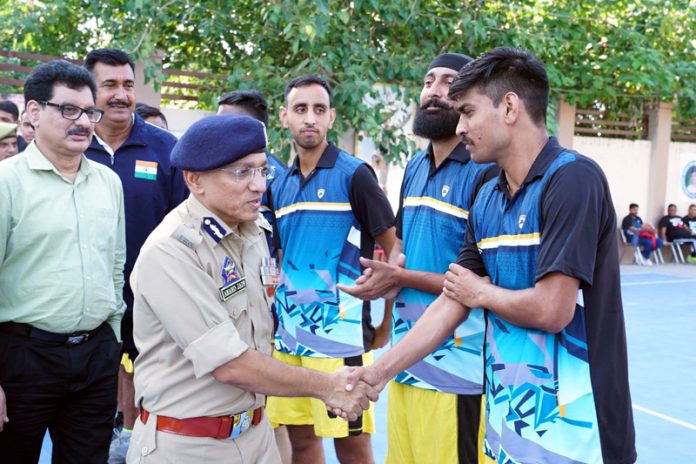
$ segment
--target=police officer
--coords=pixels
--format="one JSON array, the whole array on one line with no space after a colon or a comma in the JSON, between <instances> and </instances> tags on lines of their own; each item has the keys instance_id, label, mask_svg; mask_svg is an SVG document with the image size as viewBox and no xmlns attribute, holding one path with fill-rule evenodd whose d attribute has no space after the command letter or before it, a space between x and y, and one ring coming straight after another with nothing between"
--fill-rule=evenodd
<instances>
[{"instance_id":1,"label":"police officer","mask_svg":"<svg viewBox=\"0 0 696 464\"><path fill-rule=\"evenodd\" d=\"M136 402L142 409L136 422L127 462L159 463L177 459L181 462L236 462L270 463L281 462L271 428L263 412L266 394L281 396L310 396L320 399L330 406L340 404L349 410L352 421L376 398L375 390L363 383L350 393L343 388L352 377L350 367L331 375L287 365L271 358L273 286L277 283L278 271L269 253L262 229L269 226L258 214L268 175L272 175L265 152L266 140L263 124L247 116L226 115L207 117L194 124L177 143L171 154L172 164L181 169L191 196L168 215L149 237L140 252L131 280L134 296L134 338L140 354L136 361L135 378Z\"/></svg>"}]
</instances>

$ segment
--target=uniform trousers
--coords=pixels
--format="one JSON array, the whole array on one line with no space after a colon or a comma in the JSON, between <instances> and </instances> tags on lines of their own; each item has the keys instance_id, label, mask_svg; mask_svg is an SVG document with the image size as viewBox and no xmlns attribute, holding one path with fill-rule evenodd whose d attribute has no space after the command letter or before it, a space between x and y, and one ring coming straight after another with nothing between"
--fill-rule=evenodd
<instances>
[{"instance_id":1,"label":"uniform trousers","mask_svg":"<svg viewBox=\"0 0 696 464\"><path fill-rule=\"evenodd\" d=\"M116 406L117 374L120 347L109 324L104 324L86 342L74 345L45 341L14 333L0 332L0 384L6 396L8 421L0 435L0 461L15 464L35 464L39 460L43 439L48 428L53 445L52 464L103 463L107 461Z\"/></svg>"}]
</instances>

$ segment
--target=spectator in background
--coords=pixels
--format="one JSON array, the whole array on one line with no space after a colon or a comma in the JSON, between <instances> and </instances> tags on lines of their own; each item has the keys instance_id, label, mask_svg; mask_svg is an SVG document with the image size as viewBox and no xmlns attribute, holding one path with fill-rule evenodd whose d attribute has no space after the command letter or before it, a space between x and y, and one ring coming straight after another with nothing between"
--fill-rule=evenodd
<instances>
[{"instance_id":1,"label":"spectator in background","mask_svg":"<svg viewBox=\"0 0 696 464\"><path fill-rule=\"evenodd\" d=\"M168 131L168 123L166 118L160 109L151 106L144 103L137 103L135 109L135 113L142 117L145 121L163 129Z\"/></svg>"},{"instance_id":2,"label":"spectator in background","mask_svg":"<svg viewBox=\"0 0 696 464\"><path fill-rule=\"evenodd\" d=\"M1 161L17 154L18 151L16 131L17 127L15 124L4 122L0 122L0 161Z\"/></svg>"},{"instance_id":3,"label":"spectator in background","mask_svg":"<svg viewBox=\"0 0 696 464\"><path fill-rule=\"evenodd\" d=\"M19 119L19 110L17 106L14 102L8 100L0 101L0 122L4 122L13 124L18 125ZM24 139L20 134L17 137L18 152L22 152L26 147L28 143Z\"/></svg>"},{"instance_id":4,"label":"spectator in background","mask_svg":"<svg viewBox=\"0 0 696 464\"><path fill-rule=\"evenodd\" d=\"M623 218L622 223L622 230L627 241L636 247L642 247L641 254L643 258L643 262L638 262L639 265L651 265L650 256L653 251L663 246L663 240L656 236L656 231L654 227L648 223L644 223L642 219L638 216L639 205L632 203L629 206L629 215Z\"/></svg>"},{"instance_id":5,"label":"spectator in background","mask_svg":"<svg viewBox=\"0 0 696 464\"><path fill-rule=\"evenodd\" d=\"M690 229L686 227L681 217L677 216L677 206L674 204L668 204L667 214L661 218L658 224L658 229L660 238L667 243L675 240L684 239L692 239L696 238L696 234L692 233Z\"/></svg>"},{"instance_id":6,"label":"spectator in background","mask_svg":"<svg viewBox=\"0 0 696 464\"><path fill-rule=\"evenodd\" d=\"M29 120L29 116L26 111L23 111L21 115L19 130L27 145L33 141L35 137L35 132L33 126Z\"/></svg>"},{"instance_id":7,"label":"spectator in background","mask_svg":"<svg viewBox=\"0 0 696 464\"><path fill-rule=\"evenodd\" d=\"M696 235L696 204L690 204L688 210L688 214L682 218L682 220L686 227L690 229L692 233Z\"/></svg>"},{"instance_id":8,"label":"spectator in background","mask_svg":"<svg viewBox=\"0 0 696 464\"><path fill-rule=\"evenodd\" d=\"M123 185L126 222L126 256L125 270L126 284L122 294L127 306L121 329L123 338L121 368L119 372L119 409L123 414L123 427L112 444L109 460L110 464L125 462L130 435L137 416L137 409L134 404L133 365L137 352L132 335L132 315L133 295L130 285L130 275L141 247L148 236L169 212L185 199L188 194L181 172L171 165L169 155L177 139L173 134L145 122L139 115L134 113L136 101L135 89L134 62L124 51L113 49L98 49L90 52L85 59L85 67L91 74L97 86L96 106L104 112L103 120L96 127L94 136L85 154L90 159L107 166L117 173Z\"/></svg>"}]
</instances>

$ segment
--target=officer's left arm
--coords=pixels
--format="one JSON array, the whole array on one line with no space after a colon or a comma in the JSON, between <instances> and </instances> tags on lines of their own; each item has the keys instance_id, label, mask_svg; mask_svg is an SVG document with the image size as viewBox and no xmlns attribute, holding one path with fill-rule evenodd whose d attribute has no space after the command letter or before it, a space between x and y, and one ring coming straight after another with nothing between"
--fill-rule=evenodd
<instances>
[{"instance_id":1,"label":"officer's left arm","mask_svg":"<svg viewBox=\"0 0 696 464\"><path fill-rule=\"evenodd\" d=\"M114 260L113 277L116 307L114 312L110 315L107 321L112 328L116 336L117 340L121 341L121 320L126 309L126 305L123 299L124 275L124 269L126 257L125 224L124 202L122 188L119 181L118 186L119 194L117 200L119 204L115 246L114 251Z\"/></svg>"}]
</instances>

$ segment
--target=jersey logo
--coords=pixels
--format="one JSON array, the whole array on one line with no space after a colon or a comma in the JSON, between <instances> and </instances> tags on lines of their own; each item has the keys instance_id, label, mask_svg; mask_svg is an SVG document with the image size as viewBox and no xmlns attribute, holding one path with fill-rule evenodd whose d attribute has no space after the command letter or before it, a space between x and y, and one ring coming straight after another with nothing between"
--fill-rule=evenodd
<instances>
[{"instance_id":1,"label":"jersey logo","mask_svg":"<svg viewBox=\"0 0 696 464\"><path fill-rule=\"evenodd\" d=\"M446 185L443 185L441 192L441 196L444 198L448 193L450 190L450 186Z\"/></svg>"},{"instance_id":2,"label":"jersey logo","mask_svg":"<svg viewBox=\"0 0 696 464\"><path fill-rule=\"evenodd\" d=\"M526 220L526 216L525 214L521 214L518 219L518 225L519 229L522 229Z\"/></svg>"},{"instance_id":3,"label":"jersey logo","mask_svg":"<svg viewBox=\"0 0 696 464\"><path fill-rule=\"evenodd\" d=\"M320 199L322 199L325 193L325 189L322 188L317 190L317 197Z\"/></svg>"}]
</instances>

